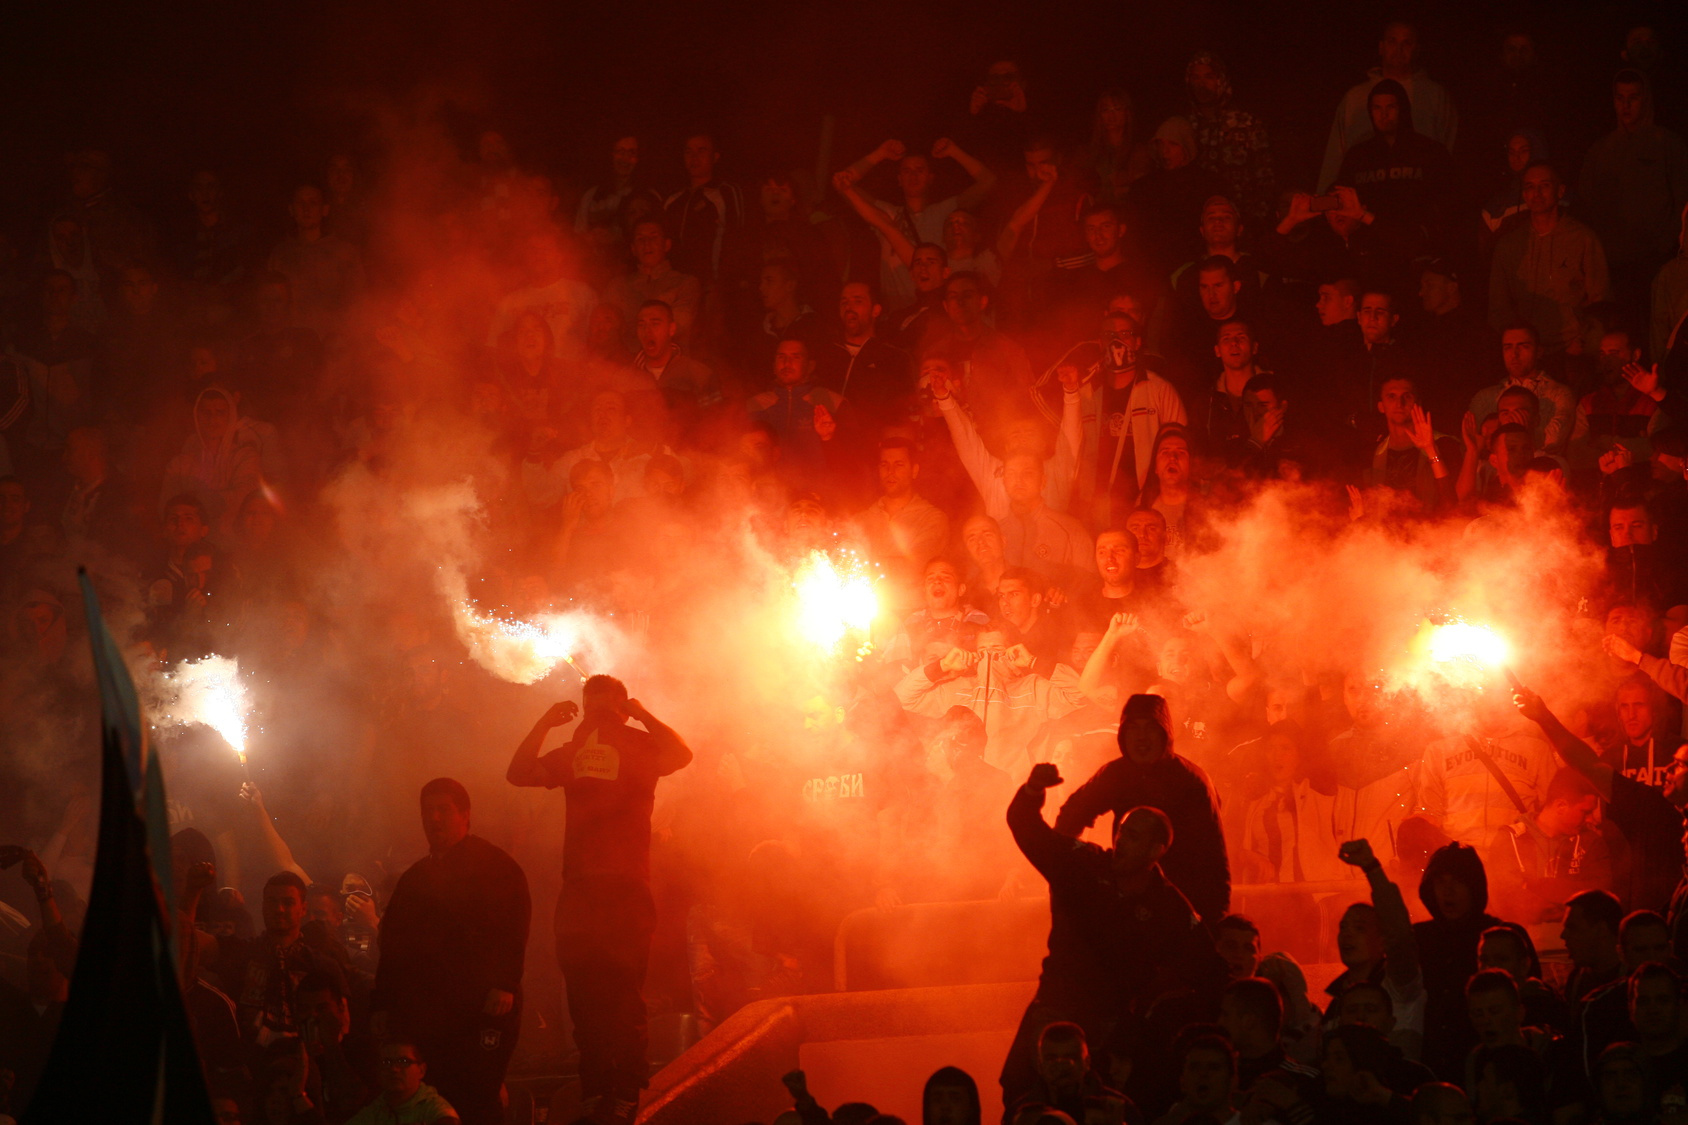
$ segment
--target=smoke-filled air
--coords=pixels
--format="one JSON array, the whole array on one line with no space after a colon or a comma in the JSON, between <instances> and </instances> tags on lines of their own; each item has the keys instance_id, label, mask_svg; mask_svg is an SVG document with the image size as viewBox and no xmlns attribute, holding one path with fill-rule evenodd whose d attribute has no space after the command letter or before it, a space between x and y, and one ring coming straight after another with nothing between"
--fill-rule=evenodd
<instances>
[{"instance_id":1,"label":"smoke-filled air","mask_svg":"<svg viewBox=\"0 0 1688 1125\"><path fill-rule=\"evenodd\" d=\"M518 4L467 14L227 11L84 35L17 15L18 97L0 218L0 1122L902 1125L1680 1125L1688 1043L1683 815L1688 802L1688 159L1680 26L1623 28L1614 11L1559 11L1547 30L1450 15L1427 24L1217 5L755 12L662 4L642 15Z\"/></svg>"}]
</instances>

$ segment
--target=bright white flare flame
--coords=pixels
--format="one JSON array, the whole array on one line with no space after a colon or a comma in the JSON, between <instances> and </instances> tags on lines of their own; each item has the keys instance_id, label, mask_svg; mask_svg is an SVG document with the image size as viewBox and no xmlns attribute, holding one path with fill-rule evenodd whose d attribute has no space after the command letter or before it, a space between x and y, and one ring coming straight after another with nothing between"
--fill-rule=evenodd
<instances>
[{"instance_id":1,"label":"bright white flare flame","mask_svg":"<svg viewBox=\"0 0 1688 1125\"><path fill-rule=\"evenodd\" d=\"M794 576L793 585L796 595L796 630L804 639L822 649L834 650L851 630L867 634L878 611L878 599L871 574L858 556L848 552L838 564L822 551L813 551Z\"/></svg>"},{"instance_id":2,"label":"bright white flare flame","mask_svg":"<svg viewBox=\"0 0 1688 1125\"><path fill-rule=\"evenodd\" d=\"M1460 661L1488 668L1498 668L1506 664L1510 649L1503 637L1491 629L1458 620L1434 628L1430 634L1428 651L1431 660L1439 664Z\"/></svg>"},{"instance_id":3,"label":"bright white flare flame","mask_svg":"<svg viewBox=\"0 0 1688 1125\"><path fill-rule=\"evenodd\" d=\"M566 662L585 678L573 656L581 641L580 630L564 615L545 615L533 620L501 618L480 612L465 599L455 605L455 622L457 633L476 661L495 675L512 683L531 684L547 677L559 663Z\"/></svg>"},{"instance_id":4,"label":"bright white flare flame","mask_svg":"<svg viewBox=\"0 0 1688 1125\"><path fill-rule=\"evenodd\" d=\"M236 753L242 765L246 762L248 723L253 705L246 687L240 678L237 659L211 655L198 661L184 662L165 674L158 718L160 726L204 725L216 731Z\"/></svg>"}]
</instances>

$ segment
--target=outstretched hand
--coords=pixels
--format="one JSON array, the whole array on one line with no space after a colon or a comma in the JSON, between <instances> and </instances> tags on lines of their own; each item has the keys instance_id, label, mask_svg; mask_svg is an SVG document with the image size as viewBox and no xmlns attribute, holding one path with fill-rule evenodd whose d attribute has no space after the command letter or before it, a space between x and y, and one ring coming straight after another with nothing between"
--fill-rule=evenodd
<instances>
[{"instance_id":1,"label":"outstretched hand","mask_svg":"<svg viewBox=\"0 0 1688 1125\"><path fill-rule=\"evenodd\" d=\"M1513 685L1514 690L1513 703L1524 717L1539 724L1544 722L1551 715L1541 697L1521 683L1514 680Z\"/></svg>"}]
</instances>

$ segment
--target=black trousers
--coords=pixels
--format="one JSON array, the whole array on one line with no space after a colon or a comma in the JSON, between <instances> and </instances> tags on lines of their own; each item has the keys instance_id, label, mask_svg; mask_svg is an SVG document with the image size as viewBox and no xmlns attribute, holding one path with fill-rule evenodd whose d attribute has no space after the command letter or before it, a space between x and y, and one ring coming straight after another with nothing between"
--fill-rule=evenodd
<instances>
[{"instance_id":1,"label":"black trousers","mask_svg":"<svg viewBox=\"0 0 1688 1125\"><path fill-rule=\"evenodd\" d=\"M455 1108L464 1125L503 1125L505 1118L501 1095L505 1074L518 1038L523 1004L518 996L510 1013L496 1017L477 1014L424 1030L418 1035L428 1068L425 1081L431 1085Z\"/></svg>"},{"instance_id":2,"label":"black trousers","mask_svg":"<svg viewBox=\"0 0 1688 1125\"><path fill-rule=\"evenodd\" d=\"M628 879L590 879L565 882L558 901L555 920L558 963L565 981L568 1005L579 1055L583 1098L608 1096L633 1101L648 1082L646 1009L643 994L656 913L649 885Z\"/></svg>"}]
</instances>

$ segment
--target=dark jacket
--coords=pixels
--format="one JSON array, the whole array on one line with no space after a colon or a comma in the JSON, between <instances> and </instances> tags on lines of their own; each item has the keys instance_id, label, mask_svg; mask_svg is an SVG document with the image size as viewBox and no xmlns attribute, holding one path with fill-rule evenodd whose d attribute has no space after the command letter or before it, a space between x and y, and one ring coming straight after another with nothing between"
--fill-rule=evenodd
<instances>
[{"instance_id":1,"label":"dark jacket","mask_svg":"<svg viewBox=\"0 0 1688 1125\"><path fill-rule=\"evenodd\" d=\"M1101 815L1112 811L1116 819L1132 808L1145 805L1160 809L1170 818L1175 836L1160 865L1167 878L1186 895L1209 925L1226 913L1230 899L1230 877L1217 796L1202 768L1175 754L1170 753L1150 766L1139 766L1124 755L1106 764L1067 798L1057 817L1054 830L1076 838Z\"/></svg>"},{"instance_id":2,"label":"dark jacket","mask_svg":"<svg viewBox=\"0 0 1688 1125\"><path fill-rule=\"evenodd\" d=\"M1476 849L1456 843L1444 846L1431 855L1419 887L1419 898L1431 915L1430 920L1413 924L1426 993L1423 1059L1444 1081L1461 1082L1465 1057L1477 1040L1470 1025L1464 991L1467 981L1478 970L1477 949L1482 930L1503 923L1486 913L1488 894L1486 874ZM1441 876L1450 874L1471 888L1471 910L1459 919L1445 918L1433 889Z\"/></svg>"},{"instance_id":3,"label":"dark jacket","mask_svg":"<svg viewBox=\"0 0 1688 1125\"><path fill-rule=\"evenodd\" d=\"M830 341L817 356L816 381L847 400L869 420L888 421L911 412L914 385L909 354L876 336L869 339L853 358L843 343Z\"/></svg>"},{"instance_id":4,"label":"dark jacket","mask_svg":"<svg viewBox=\"0 0 1688 1125\"><path fill-rule=\"evenodd\" d=\"M471 835L442 855L422 858L401 876L380 925L381 956L370 1009L430 1022L449 1022L479 1013L487 991L494 988L519 996L531 911L527 881L521 867L505 852L479 836Z\"/></svg>"},{"instance_id":5,"label":"dark jacket","mask_svg":"<svg viewBox=\"0 0 1688 1125\"><path fill-rule=\"evenodd\" d=\"M1044 789L1021 785L1009 805L1007 821L1018 847L1050 884L1051 926L1036 1001L1075 1015L1145 1012L1155 999L1170 993L1211 990L1226 979L1209 935L1186 897L1155 868L1146 889L1131 894L1119 888L1112 851L1059 834L1043 818Z\"/></svg>"}]
</instances>

